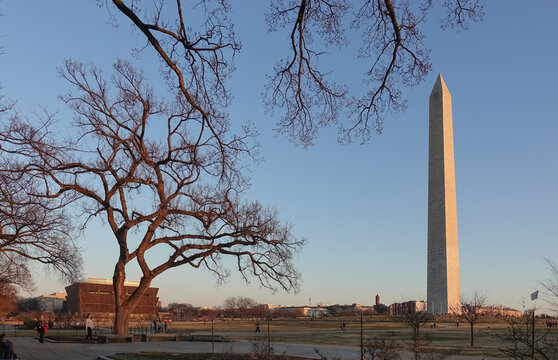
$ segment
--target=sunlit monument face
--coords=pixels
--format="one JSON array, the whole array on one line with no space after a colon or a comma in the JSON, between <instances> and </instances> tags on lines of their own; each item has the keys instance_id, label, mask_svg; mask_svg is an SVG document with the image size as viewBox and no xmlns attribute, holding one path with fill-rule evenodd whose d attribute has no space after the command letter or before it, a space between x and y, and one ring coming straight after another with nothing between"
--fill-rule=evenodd
<instances>
[{"instance_id":1,"label":"sunlit monument face","mask_svg":"<svg viewBox=\"0 0 558 360\"><path fill-rule=\"evenodd\" d=\"M428 191L428 253L427 286L427 312L440 314L453 313L459 313L461 309L458 243L454 157L451 96L441 75L439 75L430 96L429 107L429 165L428 176L429 180Z\"/></svg>"}]
</instances>

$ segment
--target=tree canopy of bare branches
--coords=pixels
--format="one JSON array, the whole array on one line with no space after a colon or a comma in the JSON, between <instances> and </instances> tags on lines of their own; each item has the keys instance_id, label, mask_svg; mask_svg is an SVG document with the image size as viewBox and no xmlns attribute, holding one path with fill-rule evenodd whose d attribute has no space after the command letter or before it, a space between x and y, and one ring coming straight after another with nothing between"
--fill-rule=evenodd
<instances>
[{"instance_id":1,"label":"tree canopy of bare branches","mask_svg":"<svg viewBox=\"0 0 558 360\"><path fill-rule=\"evenodd\" d=\"M114 75L109 82L95 66L68 60L59 72L72 88L62 99L76 114L73 124L75 132L66 138L56 131L56 122L50 117L31 122L22 117L14 117L1 134L1 155L22 166L0 169L0 175L37 179L30 195L38 199L46 199L75 213L74 221L85 228L93 217L101 217L111 229L119 249L113 276L116 302L115 329L117 333L127 332L129 314L156 276L171 268L183 265L210 270L222 281L229 273L221 261L223 256L233 259L236 268L247 281L250 275L256 277L265 288L290 290L297 289L299 275L293 267L292 256L305 242L293 236L290 225L281 223L275 210L265 208L257 202L243 203L240 198L248 183L242 172L245 158L251 156L254 148L250 132L234 134L230 131L226 117L202 105L192 104L181 88L171 96L167 92L158 97L143 74L126 61L118 61L114 66ZM142 273L138 288L128 297L123 290L127 266L133 260ZM149 254L155 250L169 255L157 264ZM198 98L201 104L214 102Z\"/></svg>"},{"instance_id":2,"label":"tree canopy of bare branches","mask_svg":"<svg viewBox=\"0 0 558 360\"><path fill-rule=\"evenodd\" d=\"M390 112L403 110L407 107L402 88L419 84L432 69L429 57L430 49L424 44L421 29L435 2L431 0L410 3L398 0L363 0L356 2L345 0L270 0L270 11L265 15L270 31L285 31L289 52L277 62L269 74L264 93L264 101L269 112L279 111L282 115L276 126L278 132L286 135L292 141L305 147L312 145L322 128L339 123L339 141L347 143L357 140L368 143L373 132L382 133L384 117ZM226 79L234 69L232 60L241 47L229 17L232 6L228 0L202 0L192 7L180 0L169 3L170 11L164 11L163 3L151 6L132 1L112 0L113 4L145 35L148 47L152 47L160 57L169 78L174 78L188 100L204 110L205 121L211 122L211 105L207 101L206 90L218 93L220 101L228 101L230 90L226 85ZM323 69L320 60L328 55L326 48L333 46L346 47L355 31L361 34L360 52L353 55L369 65L363 78L369 90L360 95L351 90L350 86L336 82L332 69ZM470 22L482 20L484 13L480 0L444 0L441 4L447 14L441 21L441 28L466 29ZM203 21L200 31L194 31L191 22L186 21L185 13L191 14L198 10ZM185 82L186 76L195 74L191 83Z\"/></svg>"},{"instance_id":3,"label":"tree canopy of bare branches","mask_svg":"<svg viewBox=\"0 0 558 360\"><path fill-rule=\"evenodd\" d=\"M81 256L74 240L73 226L63 209L68 197L62 196L57 199L51 199L47 196L36 196L36 190L41 181L23 171L26 164L19 161L18 157L12 155L12 150L18 147L18 139L0 136L1 146L0 165L1 170L0 177L0 279L6 284L17 286L29 292L33 287L33 283L28 265L30 261L41 263L53 269L64 278L72 280L78 278L81 270ZM14 119L18 117L14 102L9 101L0 94L0 111L1 131L8 133L21 131Z\"/></svg>"},{"instance_id":4,"label":"tree canopy of bare branches","mask_svg":"<svg viewBox=\"0 0 558 360\"><path fill-rule=\"evenodd\" d=\"M470 347L474 346L474 326L478 321L482 313L482 308L486 306L488 298L486 294L481 293L475 291L469 298L467 297L462 298L461 303L462 305L460 311L455 313L460 313L461 318L467 322L470 326Z\"/></svg>"},{"instance_id":5,"label":"tree canopy of bare branches","mask_svg":"<svg viewBox=\"0 0 558 360\"><path fill-rule=\"evenodd\" d=\"M37 184L36 179L21 173L25 165L20 166L13 162L7 161L1 163L2 173L0 177L0 263L10 271L1 274L10 274L9 278L12 283L26 288L30 281L25 263L29 261L35 261L51 267L67 279L74 280L79 277L81 269L81 257L74 241L74 234L69 217L64 213L62 207L65 202L58 202L36 195ZM2 130L9 132L9 127Z\"/></svg>"},{"instance_id":6,"label":"tree canopy of bare branches","mask_svg":"<svg viewBox=\"0 0 558 360\"><path fill-rule=\"evenodd\" d=\"M13 284L4 278L0 278L0 317L3 318L7 314L11 312L17 308L17 290Z\"/></svg>"},{"instance_id":7,"label":"tree canopy of bare branches","mask_svg":"<svg viewBox=\"0 0 558 360\"><path fill-rule=\"evenodd\" d=\"M407 311L395 317L397 320L412 330L412 335L413 347L418 350L420 346L420 327L425 324L434 320L434 316L426 311Z\"/></svg>"},{"instance_id":8,"label":"tree canopy of bare branches","mask_svg":"<svg viewBox=\"0 0 558 360\"><path fill-rule=\"evenodd\" d=\"M395 0L363 0L355 3L344 0L297 0L283 1L273 0L267 19L272 31L279 25L289 30L291 54L276 65L269 78L266 100L269 109L281 108L285 112L278 126L278 130L289 135L292 140L306 147L314 142L320 127L337 123L340 113L345 113L348 120L340 125L339 139L343 142L351 142L356 138L363 142L369 141L372 131L382 133L384 116L389 112L406 109L406 101L402 94L402 87L418 85L430 71L429 48L423 44L423 35L420 29L433 5L433 0L426 0L416 4ZM364 77L369 90L363 95L351 94L346 85L340 85L328 80L330 73L318 67L318 59L326 53L314 40L319 37L326 45L344 45L348 42L344 17L355 9L351 25L362 31L362 41L358 56L370 64ZM470 21L477 21L483 18L483 9L478 0L446 0L442 3L448 14L442 21L442 28L466 29Z\"/></svg>"},{"instance_id":9,"label":"tree canopy of bare branches","mask_svg":"<svg viewBox=\"0 0 558 360\"><path fill-rule=\"evenodd\" d=\"M366 359L375 360L395 360L400 359L400 354L395 340L389 336L383 335L376 336L367 338L364 344L364 347L366 355Z\"/></svg>"}]
</instances>

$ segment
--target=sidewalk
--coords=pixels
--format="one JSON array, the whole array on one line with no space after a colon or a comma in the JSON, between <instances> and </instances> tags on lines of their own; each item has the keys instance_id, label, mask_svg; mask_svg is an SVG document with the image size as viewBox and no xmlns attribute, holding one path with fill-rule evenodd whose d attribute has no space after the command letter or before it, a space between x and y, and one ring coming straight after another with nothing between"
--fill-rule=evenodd
<instances>
[{"instance_id":1,"label":"sidewalk","mask_svg":"<svg viewBox=\"0 0 558 360\"><path fill-rule=\"evenodd\" d=\"M207 342L171 341L97 344L83 343L52 343L48 342L40 343L36 338L9 338L14 344L18 356L23 360L93 360L102 355L110 355L120 352L154 351L169 352L211 352L211 343ZM276 344L275 348L278 353L285 351L290 354L318 358L311 345L285 344ZM242 353L248 353L252 342L242 341L225 343L215 343L215 352L219 353L227 351ZM359 349L323 346L319 346L325 355L336 355L346 359L359 359ZM335 354L326 348L334 348Z\"/></svg>"},{"instance_id":2,"label":"sidewalk","mask_svg":"<svg viewBox=\"0 0 558 360\"><path fill-rule=\"evenodd\" d=\"M14 345L17 353L22 360L93 360L102 355L110 355L121 352L155 351L168 352L211 352L211 342L205 342L174 341L154 342L115 343L103 344L77 343L40 343L36 338L8 338ZM277 353L287 352L287 354L315 358L319 358L313 348L319 348L321 354L329 358L334 356L343 359L359 360L360 349L349 347L321 345L275 343L275 349ZM235 353L248 353L252 343L247 341L238 341L227 343L215 343L215 353L221 353L227 351L231 351ZM481 359L480 357L452 356L450 360L460 360ZM410 353L404 353L400 359L405 360L413 358ZM492 359L484 356L485 360Z\"/></svg>"}]
</instances>

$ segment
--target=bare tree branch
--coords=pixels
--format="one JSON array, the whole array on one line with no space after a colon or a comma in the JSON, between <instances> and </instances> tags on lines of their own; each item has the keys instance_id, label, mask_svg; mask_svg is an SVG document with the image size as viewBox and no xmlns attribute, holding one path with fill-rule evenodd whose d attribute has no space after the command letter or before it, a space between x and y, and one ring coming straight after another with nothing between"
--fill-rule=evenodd
<instances>
[{"instance_id":1,"label":"bare tree branch","mask_svg":"<svg viewBox=\"0 0 558 360\"><path fill-rule=\"evenodd\" d=\"M347 1L293 0L286 2L272 1L271 10L266 17L272 31L279 25L290 28L290 45L292 56L276 65L269 79L269 85L266 92L266 103L269 111L279 107L286 111L278 126L278 131L287 134L291 140L306 147L317 137L320 128L337 122L341 110L345 110L348 119L339 125L339 142L349 143L357 139L364 143L370 140L372 132L382 134L384 117L392 111L403 111L406 107L406 101L402 94L403 87L414 86L422 82L431 69L429 57L430 50L423 45L423 35L420 28L432 6L432 0L424 0L418 4L393 0L363 0L357 10L352 23L353 27L362 30L362 43L359 56L370 64L364 80L370 89L363 96L351 95L348 102L342 101L348 93L348 88L324 80L327 74L318 68L317 58L324 53L312 47L311 40L315 34L327 44L332 43L340 44L348 43L343 30L343 18L351 6ZM464 30L470 21L482 20L484 14L478 0L446 0L443 4L449 14L442 22L442 28L452 27Z\"/></svg>"},{"instance_id":2,"label":"bare tree branch","mask_svg":"<svg viewBox=\"0 0 558 360\"><path fill-rule=\"evenodd\" d=\"M284 108L286 112L276 128L279 132L287 134L290 139L304 147L310 146L318 135L319 128L331 125L337 122L338 115L347 92L346 88L326 80L327 73L318 70L318 63L321 52L312 47L312 41L311 26L328 44L335 43L340 45L346 41L342 27L342 20L349 7L346 0L292 0L287 2L281 1L272 1L271 11L267 16L267 21L272 31L279 24L283 26L292 26L290 37L292 55L282 60L275 66L273 75L268 76L268 85L265 95L267 110L272 111L275 107Z\"/></svg>"},{"instance_id":3,"label":"bare tree branch","mask_svg":"<svg viewBox=\"0 0 558 360\"><path fill-rule=\"evenodd\" d=\"M545 289L544 293L546 300L551 306L553 310L558 311L558 263L550 259L546 259L547 264L550 271L550 277L546 280L541 282L541 284Z\"/></svg>"},{"instance_id":4,"label":"bare tree branch","mask_svg":"<svg viewBox=\"0 0 558 360\"><path fill-rule=\"evenodd\" d=\"M12 283L26 288L25 284L28 280L29 273L26 265L26 261L36 261L51 267L65 278L72 280L79 278L81 267L81 258L77 247L74 242L75 233L69 217L64 211L64 207L73 200L64 194L59 194L56 199L52 199L48 190L44 193L38 193L39 189L43 187L43 178L26 173L25 169L30 165L18 161L16 157L12 156L12 152L21 144L20 139L11 135L18 132L18 137L33 137L24 124L16 125L18 119L15 114L8 125L2 127L0 137L3 155L0 161L0 263L10 267L13 272ZM28 149L27 154L32 155L34 150Z\"/></svg>"},{"instance_id":5,"label":"bare tree branch","mask_svg":"<svg viewBox=\"0 0 558 360\"><path fill-rule=\"evenodd\" d=\"M472 20L474 22L482 20L484 17L484 11L483 7L480 3L480 0L445 0L443 5L446 9L447 13L446 17L442 21L442 28L452 28L458 31L468 29L469 24Z\"/></svg>"}]
</instances>

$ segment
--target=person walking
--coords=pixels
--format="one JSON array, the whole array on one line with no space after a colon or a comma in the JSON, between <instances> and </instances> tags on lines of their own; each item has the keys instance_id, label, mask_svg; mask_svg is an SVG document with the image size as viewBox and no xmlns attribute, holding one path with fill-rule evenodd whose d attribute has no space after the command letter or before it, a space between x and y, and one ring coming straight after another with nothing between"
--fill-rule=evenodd
<instances>
[{"instance_id":1,"label":"person walking","mask_svg":"<svg viewBox=\"0 0 558 360\"><path fill-rule=\"evenodd\" d=\"M88 338L90 339L88 340L93 341L92 337L92 333L94 326L94 324L92 318L91 319L90 314L87 314L86 322L85 323L87 331L87 335L85 339L87 342Z\"/></svg>"},{"instance_id":2,"label":"person walking","mask_svg":"<svg viewBox=\"0 0 558 360\"><path fill-rule=\"evenodd\" d=\"M45 325L42 314L40 318L37 322L37 329L39 336L39 341L40 343L44 343Z\"/></svg>"}]
</instances>

